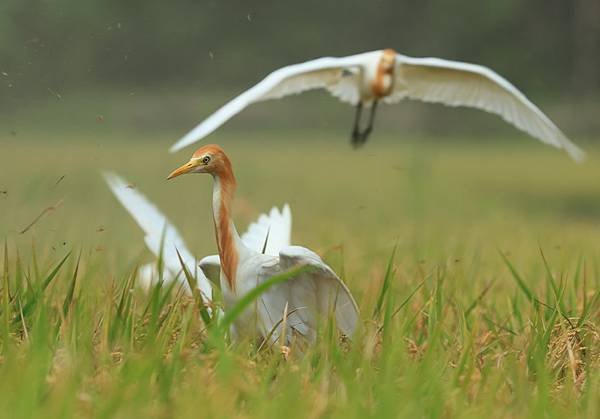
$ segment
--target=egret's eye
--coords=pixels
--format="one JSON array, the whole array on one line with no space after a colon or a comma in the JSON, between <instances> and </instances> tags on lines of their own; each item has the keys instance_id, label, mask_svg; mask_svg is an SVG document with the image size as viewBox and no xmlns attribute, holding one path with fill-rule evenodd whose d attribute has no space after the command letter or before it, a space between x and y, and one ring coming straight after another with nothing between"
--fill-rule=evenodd
<instances>
[{"instance_id":1,"label":"egret's eye","mask_svg":"<svg viewBox=\"0 0 600 419\"><path fill-rule=\"evenodd\" d=\"M202 162L205 166L206 165L211 161L210 156L205 156L202 158Z\"/></svg>"}]
</instances>

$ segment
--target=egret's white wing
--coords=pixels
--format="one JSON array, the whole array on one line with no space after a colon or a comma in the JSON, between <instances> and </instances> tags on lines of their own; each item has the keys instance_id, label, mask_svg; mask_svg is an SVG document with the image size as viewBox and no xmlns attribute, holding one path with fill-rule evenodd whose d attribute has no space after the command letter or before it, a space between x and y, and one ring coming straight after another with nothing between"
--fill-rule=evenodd
<instances>
[{"instance_id":1,"label":"egret's white wing","mask_svg":"<svg viewBox=\"0 0 600 419\"><path fill-rule=\"evenodd\" d=\"M104 177L112 192L130 214L145 233L145 241L148 248L158 257L161 252L161 243L163 248L162 253L162 259L165 266L170 273L171 278L181 271L181 265L176 251L179 252L189 272L195 274L195 259L186 246L178 231L160 211L142 194L133 188L123 179L113 173L104 173ZM202 272L197 272L198 286L204 296L210 298L212 293L210 284ZM181 281L188 285L184 276L180 275ZM149 274L145 270L144 275Z\"/></svg>"},{"instance_id":2,"label":"egret's white wing","mask_svg":"<svg viewBox=\"0 0 600 419\"><path fill-rule=\"evenodd\" d=\"M332 93L342 100L348 100L357 101L358 92L356 83L348 83L349 75L355 74L355 67L362 65L364 53L352 56L339 58L325 57L281 68L271 73L259 83L244 92L226 104L202 122L172 146L170 151L174 152L208 135L236 114L252 103L269 99L280 98L288 95L300 93L310 89L325 88L332 89ZM341 80L342 84L338 85Z\"/></svg>"},{"instance_id":3,"label":"egret's white wing","mask_svg":"<svg viewBox=\"0 0 600 419\"><path fill-rule=\"evenodd\" d=\"M273 207L268 214L261 214L257 220L249 225L247 231L240 237L247 247L257 252L262 252L264 247L264 254L277 256L282 248L291 244L291 229L292 225L291 212L289 205L285 204L280 212L279 208Z\"/></svg>"},{"instance_id":4,"label":"egret's white wing","mask_svg":"<svg viewBox=\"0 0 600 419\"><path fill-rule=\"evenodd\" d=\"M158 269L157 262L155 261L138 267L137 280L138 285L145 291L149 291L158 281L160 277ZM169 284L177 278L184 286L187 292L189 289L187 281L182 272L172 271L167 267L163 270L162 279L165 284ZM189 271L194 275L195 271Z\"/></svg>"},{"instance_id":5,"label":"egret's white wing","mask_svg":"<svg viewBox=\"0 0 600 419\"><path fill-rule=\"evenodd\" d=\"M353 106L357 105L361 99L360 84L361 74L363 70L359 67L348 67L343 69L341 75L336 83L331 84L325 88L330 92L330 94L337 98L341 101L349 104Z\"/></svg>"},{"instance_id":6,"label":"egret's white wing","mask_svg":"<svg viewBox=\"0 0 600 419\"><path fill-rule=\"evenodd\" d=\"M137 276L137 280L139 285L143 290L148 291L154 284L158 277L157 267L156 263L148 263L143 265L138 268ZM163 275L169 275L169 280L173 278L170 277L170 271L166 270ZM168 280L165 278L166 282Z\"/></svg>"},{"instance_id":7,"label":"egret's white wing","mask_svg":"<svg viewBox=\"0 0 600 419\"><path fill-rule=\"evenodd\" d=\"M220 260L219 255L210 255L200 259L199 266L203 273L212 283L216 285L220 285Z\"/></svg>"},{"instance_id":8,"label":"egret's white wing","mask_svg":"<svg viewBox=\"0 0 600 419\"><path fill-rule=\"evenodd\" d=\"M346 286L330 267L325 264L318 255L306 248L297 246L289 246L282 249L279 254L279 265L265 264L259 275L261 282L276 274L298 266L309 265L312 269L293 278L286 282L274 286L261 296L257 305L257 309L263 333L276 326L280 323L287 304L286 336L288 340L292 339L292 330L310 340L315 338L318 325L331 314L335 315L337 328L346 336L352 336L357 326L359 319L358 308L350 292ZM280 332L273 334L273 340L277 339Z\"/></svg>"},{"instance_id":9,"label":"egret's white wing","mask_svg":"<svg viewBox=\"0 0 600 419\"><path fill-rule=\"evenodd\" d=\"M576 160L581 160L585 154L563 134L546 115L542 112L508 81L490 69L479 65L434 58L415 58L397 54L397 63L393 94L384 100L389 103L394 103L405 97L452 106L464 106L476 108L499 115L506 121L543 142L565 150Z\"/></svg>"}]
</instances>

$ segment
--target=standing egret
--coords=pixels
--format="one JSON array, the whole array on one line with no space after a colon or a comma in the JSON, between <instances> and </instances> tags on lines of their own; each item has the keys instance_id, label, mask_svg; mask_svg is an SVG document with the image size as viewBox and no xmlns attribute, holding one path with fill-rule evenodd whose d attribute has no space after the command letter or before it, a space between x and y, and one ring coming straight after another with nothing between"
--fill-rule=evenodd
<instances>
[{"instance_id":1,"label":"standing egret","mask_svg":"<svg viewBox=\"0 0 600 419\"><path fill-rule=\"evenodd\" d=\"M196 272L196 259L188 249L183 239L175 227L159 209L140 192L130 186L125 180L113 173L104 173L104 177L109 187L115 196L130 214L145 233L145 241L147 246L156 257L161 257L164 265L163 280L169 282L177 278L187 287L186 277L181 273L182 267L177 252L178 251L187 270L196 275L198 287L205 302L212 298L212 289L209 279L214 283L219 283L219 276L220 264L218 255L207 256L200 260L201 271ZM272 255L277 255L280 249L291 245L291 210L286 203L281 211L274 206L268 214L261 214L256 222L251 223L241 238L245 245L252 249ZM140 285L145 289L149 289L158 278L157 263L149 263L140 267L138 277Z\"/></svg>"},{"instance_id":2,"label":"standing egret","mask_svg":"<svg viewBox=\"0 0 600 419\"><path fill-rule=\"evenodd\" d=\"M464 106L476 108L499 115L507 122L545 143L564 149L574 160L581 160L585 154L563 134L552 121L508 81L490 69L479 65L436 58L415 58L400 54L391 49L385 49L344 57L325 57L281 68L271 73L260 82L226 104L202 122L172 146L170 150L174 152L207 136L232 117L252 103L279 98L317 88L324 88L340 100L356 107L355 116L351 139L354 146L360 146L366 141L373 128L376 110L380 100L391 105L407 98L453 106ZM366 128L360 129L363 107L371 108Z\"/></svg>"},{"instance_id":3,"label":"standing egret","mask_svg":"<svg viewBox=\"0 0 600 419\"><path fill-rule=\"evenodd\" d=\"M266 338L270 336L273 341L283 336L287 345L297 336L313 342L320 319L334 312L336 324L340 332L347 336L351 336L358 323L358 308L349 290L331 268L324 263L318 255L306 248L297 246L282 247L277 256L264 254L247 246L239 236L231 218L231 209L236 186L236 182L229 158L219 146L207 145L197 150L188 162L172 172L167 179L171 179L187 173L209 173L214 179L212 206L217 245L221 264L220 282L225 305L225 312L247 293L271 277L297 266L308 265L311 269L298 274L286 282L275 285L259 296L256 302L235 320L232 335L235 339L241 336ZM278 330L279 326L285 327L284 331Z\"/></svg>"}]
</instances>

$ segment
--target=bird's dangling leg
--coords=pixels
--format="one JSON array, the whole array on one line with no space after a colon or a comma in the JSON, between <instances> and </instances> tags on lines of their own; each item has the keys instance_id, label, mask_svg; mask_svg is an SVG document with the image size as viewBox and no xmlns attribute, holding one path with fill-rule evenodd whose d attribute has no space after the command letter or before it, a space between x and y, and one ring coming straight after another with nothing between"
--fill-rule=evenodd
<instances>
[{"instance_id":1,"label":"bird's dangling leg","mask_svg":"<svg viewBox=\"0 0 600 419\"><path fill-rule=\"evenodd\" d=\"M360 123L363 105L361 101L356 105L356 109L353 129L351 138L352 146L357 147L362 143L361 140Z\"/></svg>"},{"instance_id":2,"label":"bird's dangling leg","mask_svg":"<svg viewBox=\"0 0 600 419\"><path fill-rule=\"evenodd\" d=\"M372 105L368 123L367 127L361 133L355 124L355 130L353 133L352 143L355 148L362 146L367 140L373 128L374 122L378 102L379 101L375 100Z\"/></svg>"},{"instance_id":3,"label":"bird's dangling leg","mask_svg":"<svg viewBox=\"0 0 600 419\"><path fill-rule=\"evenodd\" d=\"M372 105L367 128L363 131L362 136L362 143L366 142L366 141L372 130L374 125L375 116L377 108L378 102L379 101L375 100Z\"/></svg>"}]
</instances>

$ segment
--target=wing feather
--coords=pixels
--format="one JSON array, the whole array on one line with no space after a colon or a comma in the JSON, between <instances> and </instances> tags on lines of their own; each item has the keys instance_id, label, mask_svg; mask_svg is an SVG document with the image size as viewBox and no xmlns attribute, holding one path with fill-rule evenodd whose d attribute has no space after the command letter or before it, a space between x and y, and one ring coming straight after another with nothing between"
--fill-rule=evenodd
<instances>
[{"instance_id":1,"label":"wing feather","mask_svg":"<svg viewBox=\"0 0 600 419\"><path fill-rule=\"evenodd\" d=\"M297 94L311 89L332 87L344 78L344 70L361 64L361 58L362 54L353 56L337 58L333 57L325 57L281 68L271 73L260 82L233 99L207 118L174 144L170 149L171 153L177 151L190 144L208 135L232 117L252 103L270 99L280 98L292 94ZM336 94L340 98L341 93ZM350 94L341 95L345 97ZM350 88L346 86L344 90Z\"/></svg>"},{"instance_id":2,"label":"wing feather","mask_svg":"<svg viewBox=\"0 0 600 419\"><path fill-rule=\"evenodd\" d=\"M277 273L302 265L308 265L314 268L284 283L278 284L261 296L260 304L257 308L262 327L264 332L276 326L282 318L286 305L288 309L288 315L286 335L288 342L293 338L292 330L310 340L314 340L319 322L330 314L335 314L337 328L345 335L351 337L356 328L359 320L358 308L349 290L346 286L330 267L325 264L317 254L303 247L295 246L289 246L281 249L279 253L279 264L274 266L266 265L260 275L261 280L265 280ZM276 341L280 332L273 334L272 340Z\"/></svg>"},{"instance_id":3,"label":"wing feather","mask_svg":"<svg viewBox=\"0 0 600 419\"><path fill-rule=\"evenodd\" d=\"M349 104L353 106L357 105L361 98L360 91L360 86L361 70L358 66L353 68L348 68L344 69L338 81L329 85L327 88L331 95L337 98L341 101Z\"/></svg>"},{"instance_id":4,"label":"wing feather","mask_svg":"<svg viewBox=\"0 0 600 419\"><path fill-rule=\"evenodd\" d=\"M161 243L163 246L162 257L165 266L173 278L182 270L177 253L179 252L189 272L195 274L195 258L187 248L180 234L171 222L142 194L132 187L123 179L115 174L106 172L103 176L114 195L130 214L145 233L145 243L152 253L159 257L161 250ZM206 298L213 294L209 282L202 272L197 272L198 287ZM150 272L146 266L143 273L146 277ZM185 278L179 275L180 280L186 284Z\"/></svg>"},{"instance_id":5,"label":"wing feather","mask_svg":"<svg viewBox=\"0 0 600 419\"><path fill-rule=\"evenodd\" d=\"M292 224L291 211L289 205L285 204L281 210L275 207L272 208L268 214L261 214L257 220L249 225L247 231L240 237L245 245L256 252L262 252L266 240L265 254L275 256L279 254L280 249L291 244L291 230Z\"/></svg>"},{"instance_id":6,"label":"wing feather","mask_svg":"<svg viewBox=\"0 0 600 419\"><path fill-rule=\"evenodd\" d=\"M585 153L571 142L549 118L511 83L490 69L479 65L434 58L415 58L397 54L397 64L394 91L385 101L392 104L405 97L430 102L440 103L450 106L464 106L476 108L501 116L504 120L543 142L565 150L574 160L581 161Z\"/></svg>"},{"instance_id":7,"label":"wing feather","mask_svg":"<svg viewBox=\"0 0 600 419\"><path fill-rule=\"evenodd\" d=\"M306 248L298 246L290 246L281 250L279 255L281 268L286 270L299 265L309 265L315 269L302 275L302 277L288 282L292 289L290 293L293 297L295 308L303 305L305 299L297 297L306 297L307 292L313 292L317 298L318 310L320 315L326 315L334 311L338 328L344 334L351 337L358 324L359 318L358 307L349 289L337 275L317 254Z\"/></svg>"},{"instance_id":8,"label":"wing feather","mask_svg":"<svg viewBox=\"0 0 600 419\"><path fill-rule=\"evenodd\" d=\"M220 258L218 254L216 255L212 255L206 256L199 261L199 266L205 276L214 284L220 286Z\"/></svg>"}]
</instances>

